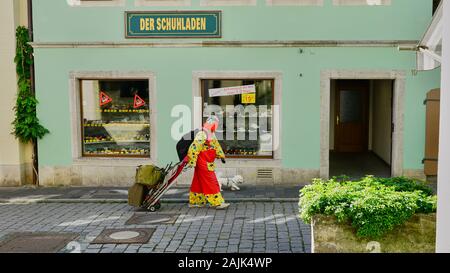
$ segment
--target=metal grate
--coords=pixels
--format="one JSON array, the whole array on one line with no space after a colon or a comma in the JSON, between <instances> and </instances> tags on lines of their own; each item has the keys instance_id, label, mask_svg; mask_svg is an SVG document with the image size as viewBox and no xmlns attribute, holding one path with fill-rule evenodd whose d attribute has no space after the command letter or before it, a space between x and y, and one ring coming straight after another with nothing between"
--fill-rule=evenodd
<instances>
[{"instance_id":1,"label":"metal grate","mask_svg":"<svg viewBox=\"0 0 450 273\"><path fill-rule=\"evenodd\" d=\"M124 224L127 225L145 225L166 224L175 224L175 223L179 216L179 214L164 214L144 213L136 213Z\"/></svg>"},{"instance_id":2,"label":"metal grate","mask_svg":"<svg viewBox=\"0 0 450 273\"><path fill-rule=\"evenodd\" d=\"M63 249L67 244L76 239L80 235L73 233L65 233L43 232L19 232L7 234L5 239L0 242L0 253L56 253Z\"/></svg>"},{"instance_id":3,"label":"metal grate","mask_svg":"<svg viewBox=\"0 0 450 273\"><path fill-rule=\"evenodd\" d=\"M150 238L153 234L157 228L132 228L128 229L104 229L101 233L96 239L90 243L93 244L144 244L148 242Z\"/></svg>"},{"instance_id":4,"label":"metal grate","mask_svg":"<svg viewBox=\"0 0 450 273\"><path fill-rule=\"evenodd\" d=\"M257 172L257 179L260 180L273 180L273 170L271 169L258 169Z\"/></svg>"}]
</instances>

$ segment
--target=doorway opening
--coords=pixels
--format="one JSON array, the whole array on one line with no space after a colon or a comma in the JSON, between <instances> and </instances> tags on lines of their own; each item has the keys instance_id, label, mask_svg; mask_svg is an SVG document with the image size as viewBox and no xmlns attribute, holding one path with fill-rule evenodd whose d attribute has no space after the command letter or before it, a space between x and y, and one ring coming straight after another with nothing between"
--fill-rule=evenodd
<instances>
[{"instance_id":1,"label":"doorway opening","mask_svg":"<svg viewBox=\"0 0 450 273\"><path fill-rule=\"evenodd\" d=\"M379 177L390 177L392 172L392 164L393 116L394 79L371 79L363 80L335 79L330 81L330 105L329 172L330 177L343 175L355 180L368 175L373 175Z\"/></svg>"}]
</instances>

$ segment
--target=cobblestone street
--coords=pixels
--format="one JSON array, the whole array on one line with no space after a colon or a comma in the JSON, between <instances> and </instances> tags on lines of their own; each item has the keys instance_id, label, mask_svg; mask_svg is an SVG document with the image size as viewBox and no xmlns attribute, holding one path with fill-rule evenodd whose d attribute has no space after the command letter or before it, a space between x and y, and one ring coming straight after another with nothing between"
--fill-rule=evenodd
<instances>
[{"instance_id":1,"label":"cobblestone street","mask_svg":"<svg viewBox=\"0 0 450 273\"><path fill-rule=\"evenodd\" d=\"M294 202L242 202L232 204L228 210L217 210L205 208L188 208L187 204L164 203L162 209L156 214L172 214L177 216L175 223L170 224L134 225L126 225L127 221L135 214L144 215L152 213L143 211L137 211L126 204L92 203L65 204L61 203L5 204L0 204L0 242L14 232L44 232L75 233L79 235L75 241L70 243L59 252L106 253L159 253L163 252L218 253L302 253L311 251L310 232L310 227L298 220L298 204ZM105 229L122 229L125 228L156 228L149 241L143 244L93 244L92 241Z\"/></svg>"}]
</instances>

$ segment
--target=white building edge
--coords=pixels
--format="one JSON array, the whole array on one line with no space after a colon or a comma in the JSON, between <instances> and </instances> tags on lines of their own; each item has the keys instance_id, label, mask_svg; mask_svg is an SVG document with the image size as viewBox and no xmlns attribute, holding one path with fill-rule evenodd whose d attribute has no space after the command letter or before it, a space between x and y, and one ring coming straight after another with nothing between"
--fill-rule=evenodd
<instances>
[{"instance_id":1,"label":"white building edge","mask_svg":"<svg viewBox=\"0 0 450 273\"><path fill-rule=\"evenodd\" d=\"M439 148L438 175L438 200L437 217L436 252L441 253L450 253L450 0L442 0L427 31L418 47L417 62L417 70L430 70L441 66L440 125Z\"/></svg>"}]
</instances>

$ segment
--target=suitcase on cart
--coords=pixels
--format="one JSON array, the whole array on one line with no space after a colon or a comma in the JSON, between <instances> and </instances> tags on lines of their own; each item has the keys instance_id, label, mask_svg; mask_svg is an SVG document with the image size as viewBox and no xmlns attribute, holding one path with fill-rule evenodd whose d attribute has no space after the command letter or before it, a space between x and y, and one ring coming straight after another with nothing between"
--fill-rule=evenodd
<instances>
[{"instance_id":1,"label":"suitcase on cart","mask_svg":"<svg viewBox=\"0 0 450 273\"><path fill-rule=\"evenodd\" d=\"M134 185L129 188L128 193L128 203L130 206L137 207L137 208L141 207L149 190L148 190L147 186L135 183Z\"/></svg>"},{"instance_id":2,"label":"suitcase on cart","mask_svg":"<svg viewBox=\"0 0 450 273\"><path fill-rule=\"evenodd\" d=\"M157 167L152 165L142 165L138 167L137 166L136 172L135 183L153 188L161 182L166 174L166 170Z\"/></svg>"},{"instance_id":3,"label":"suitcase on cart","mask_svg":"<svg viewBox=\"0 0 450 273\"><path fill-rule=\"evenodd\" d=\"M186 162L181 162L175 165L171 163L162 169L152 165L145 165L139 166L136 170L135 184L128 190L128 204L135 207L145 208L153 212L157 210L161 207L160 199L164 194L174 183L179 175L183 170L186 165Z\"/></svg>"},{"instance_id":4,"label":"suitcase on cart","mask_svg":"<svg viewBox=\"0 0 450 273\"><path fill-rule=\"evenodd\" d=\"M147 195L151 189L156 187L164 178L164 172L165 170L152 165L141 165L136 168L135 181L134 185L128 189L128 205L135 207L141 207Z\"/></svg>"}]
</instances>

